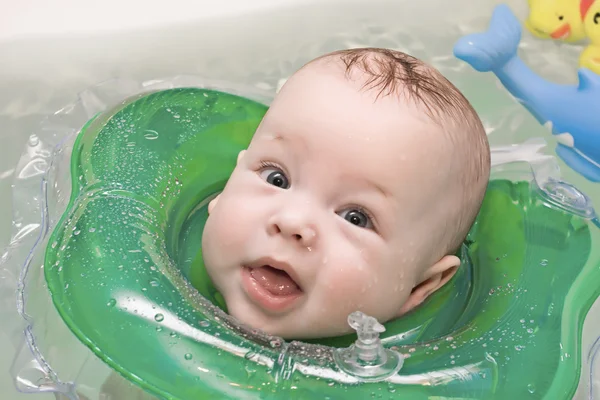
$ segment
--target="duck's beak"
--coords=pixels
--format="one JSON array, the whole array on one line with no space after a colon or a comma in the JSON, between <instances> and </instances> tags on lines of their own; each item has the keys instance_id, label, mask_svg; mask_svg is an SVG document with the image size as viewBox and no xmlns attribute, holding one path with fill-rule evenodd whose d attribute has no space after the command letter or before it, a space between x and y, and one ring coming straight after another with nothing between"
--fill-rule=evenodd
<instances>
[{"instance_id":1,"label":"duck's beak","mask_svg":"<svg viewBox=\"0 0 600 400\"><path fill-rule=\"evenodd\" d=\"M566 23L565 23L558 28L549 35L554 39L564 39L568 38L571 32L570 24Z\"/></svg>"}]
</instances>

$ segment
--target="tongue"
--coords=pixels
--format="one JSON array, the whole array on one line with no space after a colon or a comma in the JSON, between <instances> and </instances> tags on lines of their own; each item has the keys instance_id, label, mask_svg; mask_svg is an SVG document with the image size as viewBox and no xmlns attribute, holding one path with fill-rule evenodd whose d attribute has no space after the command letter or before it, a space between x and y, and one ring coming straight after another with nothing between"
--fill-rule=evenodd
<instances>
[{"instance_id":1,"label":"tongue","mask_svg":"<svg viewBox=\"0 0 600 400\"><path fill-rule=\"evenodd\" d=\"M254 268L250 270L252 277L262 286L273 295L278 296L287 296L300 293L300 289L293 279L285 272L266 265L260 267Z\"/></svg>"}]
</instances>

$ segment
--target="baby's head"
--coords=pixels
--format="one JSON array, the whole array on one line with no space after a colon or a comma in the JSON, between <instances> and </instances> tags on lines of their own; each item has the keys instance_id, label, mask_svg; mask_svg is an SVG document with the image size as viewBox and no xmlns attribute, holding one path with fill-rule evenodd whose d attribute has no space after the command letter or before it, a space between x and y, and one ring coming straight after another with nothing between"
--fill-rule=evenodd
<instances>
[{"instance_id":1,"label":"baby's head","mask_svg":"<svg viewBox=\"0 0 600 400\"><path fill-rule=\"evenodd\" d=\"M332 53L310 62L288 79L259 126L247 150L240 153L237 164L222 193L211 202L203 237L203 256L208 273L225 300L230 314L247 324L278 336L296 339L335 336L351 331L346 316L357 309L385 323L410 311L449 280L461 264L455 254L469 230L479 210L489 178L490 161L488 142L481 122L467 100L437 70L406 54L384 49L355 49Z\"/></svg>"}]
</instances>

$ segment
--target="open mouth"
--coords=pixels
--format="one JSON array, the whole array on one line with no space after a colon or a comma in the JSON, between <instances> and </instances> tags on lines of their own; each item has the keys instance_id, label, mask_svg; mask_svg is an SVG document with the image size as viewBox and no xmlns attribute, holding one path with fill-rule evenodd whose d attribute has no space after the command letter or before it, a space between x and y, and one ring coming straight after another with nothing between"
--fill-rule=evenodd
<instances>
[{"instance_id":1,"label":"open mouth","mask_svg":"<svg viewBox=\"0 0 600 400\"><path fill-rule=\"evenodd\" d=\"M263 308L269 311L280 312L287 310L300 298L303 292L300 286L290 274L282 269L273 266L269 264L260 264L257 266L244 266L242 269L242 280L244 288L247 293L252 300Z\"/></svg>"},{"instance_id":2,"label":"open mouth","mask_svg":"<svg viewBox=\"0 0 600 400\"><path fill-rule=\"evenodd\" d=\"M260 285L268 292L275 296L287 296L300 293L302 291L298 285L288 273L280 269L275 268L269 265L264 265L259 267L250 269L250 274L257 282Z\"/></svg>"}]
</instances>

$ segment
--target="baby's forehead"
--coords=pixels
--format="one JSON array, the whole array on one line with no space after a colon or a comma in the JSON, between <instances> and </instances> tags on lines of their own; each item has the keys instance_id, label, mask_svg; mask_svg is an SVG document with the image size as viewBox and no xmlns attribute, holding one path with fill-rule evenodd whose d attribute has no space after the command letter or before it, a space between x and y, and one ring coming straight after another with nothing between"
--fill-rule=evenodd
<instances>
[{"instance_id":1,"label":"baby's forehead","mask_svg":"<svg viewBox=\"0 0 600 400\"><path fill-rule=\"evenodd\" d=\"M373 123L395 117L400 121L406 112L410 112L416 118L427 124L433 121L424 112L426 107L421 103L413 101L406 96L399 96L395 94L381 96L379 92L368 87L369 77L358 70L347 73L345 67L341 61L325 59L310 64L297 71L286 83L276 97L271 107L273 114L280 111L288 112L290 108L309 111L317 115L330 118L340 112L347 111L357 117L363 116Z\"/></svg>"},{"instance_id":2,"label":"baby's forehead","mask_svg":"<svg viewBox=\"0 0 600 400\"><path fill-rule=\"evenodd\" d=\"M275 100L266 120L269 134L277 133L284 136L297 136L307 144L311 152L320 156L316 161L347 168L349 173L372 176L379 175L385 170L398 178L414 184L438 173L437 168L443 169L443 160L447 160L448 146L446 132L425 113L423 105L408 101L405 97L392 95L378 97L376 91L363 88L366 78L361 75L347 75L345 65L334 58L327 58L307 65L290 78Z\"/></svg>"},{"instance_id":3,"label":"baby's forehead","mask_svg":"<svg viewBox=\"0 0 600 400\"><path fill-rule=\"evenodd\" d=\"M367 82L369 78L365 73L356 68L348 69L340 58L332 56L314 60L305 65L293 74L285 84L284 89L298 89L303 87L307 84L325 84L332 87L336 84L338 89L344 87L359 92Z\"/></svg>"},{"instance_id":4,"label":"baby's forehead","mask_svg":"<svg viewBox=\"0 0 600 400\"><path fill-rule=\"evenodd\" d=\"M343 112L332 119L334 112L317 115L301 115L296 117L290 114L278 113L276 117L280 123L275 123L265 126L258 135L256 144L268 153L283 154L285 159L289 156L318 174L327 171L327 175L340 182L357 181L372 181L385 188L391 194L401 193L401 197L413 197L408 193L404 193L401 187L414 188L420 185L425 186L436 180L439 171L445 170L444 161L448 152L444 148L442 133L437 125L407 118L402 121L369 120L369 112L362 115L347 115Z\"/></svg>"},{"instance_id":5,"label":"baby's forehead","mask_svg":"<svg viewBox=\"0 0 600 400\"><path fill-rule=\"evenodd\" d=\"M442 128L428 117L424 111L424 106L398 96L388 96L378 97L375 91L363 90L364 78L352 80L352 76L348 77L341 62L325 59L307 65L288 80L274 101L264 122L271 132L275 131L282 134L295 134L319 141L327 141L333 143L341 149L347 148L349 144L358 142L363 152L374 151L393 150L407 161L416 155L433 154L445 135Z\"/></svg>"}]
</instances>

